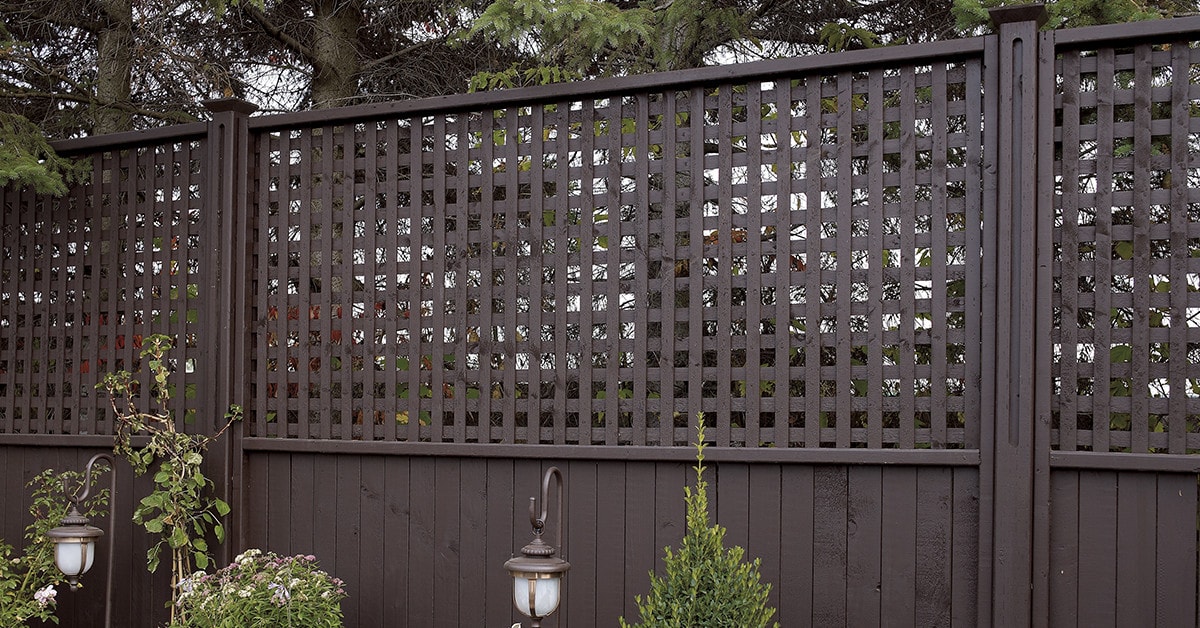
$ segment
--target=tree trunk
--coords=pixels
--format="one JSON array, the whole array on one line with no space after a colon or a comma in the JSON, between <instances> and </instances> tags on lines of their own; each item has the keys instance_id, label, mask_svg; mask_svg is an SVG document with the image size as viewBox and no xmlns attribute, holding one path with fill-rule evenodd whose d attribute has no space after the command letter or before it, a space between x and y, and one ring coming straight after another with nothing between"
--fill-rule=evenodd
<instances>
[{"instance_id":1,"label":"tree trunk","mask_svg":"<svg viewBox=\"0 0 1200 628\"><path fill-rule=\"evenodd\" d=\"M311 48L314 56L314 76L312 84L312 103L315 109L350 105L358 95L358 78L362 68L357 47L358 31L362 23L363 16L361 0L314 0L314 37Z\"/></svg>"},{"instance_id":2,"label":"tree trunk","mask_svg":"<svg viewBox=\"0 0 1200 628\"><path fill-rule=\"evenodd\" d=\"M98 104L94 114L94 134L100 134L132 130L132 116L127 107L130 103L132 73L134 50L132 0L99 0L99 4L104 13L105 26L97 33L97 63L96 96Z\"/></svg>"}]
</instances>

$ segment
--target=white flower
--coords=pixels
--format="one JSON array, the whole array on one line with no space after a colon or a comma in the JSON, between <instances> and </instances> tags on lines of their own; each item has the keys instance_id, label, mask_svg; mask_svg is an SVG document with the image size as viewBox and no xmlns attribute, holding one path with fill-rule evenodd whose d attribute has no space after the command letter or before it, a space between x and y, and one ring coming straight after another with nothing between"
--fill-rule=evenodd
<instances>
[{"instance_id":1,"label":"white flower","mask_svg":"<svg viewBox=\"0 0 1200 628\"><path fill-rule=\"evenodd\" d=\"M269 584L269 589L273 590L272 602L281 607L288 603L291 597L291 595L288 588L278 583L273 582Z\"/></svg>"},{"instance_id":2,"label":"white flower","mask_svg":"<svg viewBox=\"0 0 1200 628\"><path fill-rule=\"evenodd\" d=\"M247 598L251 596L252 592L251 588L243 588L238 591L238 596L243 598Z\"/></svg>"},{"instance_id":3,"label":"white flower","mask_svg":"<svg viewBox=\"0 0 1200 628\"><path fill-rule=\"evenodd\" d=\"M50 604L55 602L55 598L57 593L53 585L48 585L34 593L34 598L38 603L43 608Z\"/></svg>"},{"instance_id":4,"label":"white flower","mask_svg":"<svg viewBox=\"0 0 1200 628\"><path fill-rule=\"evenodd\" d=\"M249 549L235 557L234 562L240 564L245 560L261 555L261 550L251 548L253 549Z\"/></svg>"}]
</instances>

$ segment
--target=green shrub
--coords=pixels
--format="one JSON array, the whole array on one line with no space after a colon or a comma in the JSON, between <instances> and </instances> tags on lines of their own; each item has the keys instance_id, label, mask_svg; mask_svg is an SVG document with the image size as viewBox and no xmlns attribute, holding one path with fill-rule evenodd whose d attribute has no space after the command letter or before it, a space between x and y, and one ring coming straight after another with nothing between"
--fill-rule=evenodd
<instances>
[{"instance_id":1,"label":"green shrub","mask_svg":"<svg viewBox=\"0 0 1200 628\"><path fill-rule=\"evenodd\" d=\"M766 606L771 584L761 582L759 571L760 559L745 563L743 548L736 546L727 549L724 545L725 527L709 523L707 483L704 479L704 425L701 419L698 434L695 490L685 486L687 530L677 553L668 547L665 551L666 575L661 577L651 572L651 590L644 600L640 595L635 598L641 620L641 624L629 624L622 617L619 624L624 628L643 626L647 628L757 628L769 626L776 609Z\"/></svg>"}]
</instances>

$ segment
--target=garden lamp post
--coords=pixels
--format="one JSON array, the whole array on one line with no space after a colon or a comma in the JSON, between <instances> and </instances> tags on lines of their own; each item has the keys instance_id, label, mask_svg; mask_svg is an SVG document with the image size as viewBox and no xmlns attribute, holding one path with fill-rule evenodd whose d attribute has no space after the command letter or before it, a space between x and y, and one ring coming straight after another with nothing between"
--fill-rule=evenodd
<instances>
[{"instance_id":1,"label":"garden lamp post","mask_svg":"<svg viewBox=\"0 0 1200 628\"><path fill-rule=\"evenodd\" d=\"M562 548L565 554L564 536L565 522L563 515L564 484L561 472L557 467L550 467L544 474L541 490L541 508L539 517L535 498L531 497L529 509L534 539L521 550L522 556L512 558L503 565L514 578L514 603L518 611L532 619L532 628L539 628L541 620L554 612L559 605L562 595L562 580L570 565L564 558L554 556ZM551 478L557 479L558 525L558 548L544 542L542 538L547 516L547 502Z\"/></svg>"},{"instance_id":2,"label":"garden lamp post","mask_svg":"<svg viewBox=\"0 0 1200 628\"><path fill-rule=\"evenodd\" d=\"M109 501L110 513L114 512L116 483L114 462L111 454L101 453L92 457L87 464L81 493L72 497L70 510L57 527L48 531L47 536L55 545L55 565L66 577L71 591L80 588L79 578L91 568L95 555L95 543L105 532L99 528L89 525L89 519L80 512L79 505L89 497L93 467L100 458L109 463L111 482ZM114 535L109 535L109 555L107 563L107 578L105 600L105 627L111 627L111 605Z\"/></svg>"}]
</instances>

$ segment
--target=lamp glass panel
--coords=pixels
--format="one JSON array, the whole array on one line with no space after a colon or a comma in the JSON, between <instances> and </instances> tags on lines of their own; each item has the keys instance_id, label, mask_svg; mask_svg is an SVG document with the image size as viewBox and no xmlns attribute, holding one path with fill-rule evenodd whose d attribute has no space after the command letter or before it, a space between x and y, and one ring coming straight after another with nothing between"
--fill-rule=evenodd
<instances>
[{"instance_id":1,"label":"lamp glass panel","mask_svg":"<svg viewBox=\"0 0 1200 628\"><path fill-rule=\"evenodd\" d=\"M561 577L530 579L517 576L514 579L514 602L519 612L527 616L540 618L547 616L555 611L559 603ZM530 581L534 582L534 607L531 613L530 604Z\"/></svg>"},{"instance_id":2,"label":"lamp glass panel","mask_svg":"<svg viewBox=\"0 0 1200 628\"><path fill-rule=\"evenodd\" d=\"M76 576L87 572L93 564L95 552L95 543L91 541L85 543L78 541L56 542L55 553L55 563L63 574L69 576Z\"/></svg>"}]
</instances>

